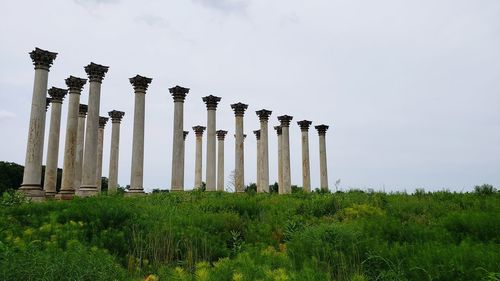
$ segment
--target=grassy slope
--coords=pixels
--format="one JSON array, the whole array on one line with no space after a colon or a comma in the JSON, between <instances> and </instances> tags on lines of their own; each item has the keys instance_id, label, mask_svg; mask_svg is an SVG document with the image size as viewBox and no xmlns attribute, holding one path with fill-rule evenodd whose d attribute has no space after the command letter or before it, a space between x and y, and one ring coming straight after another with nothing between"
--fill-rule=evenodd
<instances>
[{"instance_id":1,"label":"grassy slope","mask_svg":"<svg viewBox=\"0 0 500 281\"><path fill-rule=\"evenodd\" d=\"M174 194L158 194L140 198L100 197L74 200L70 202L50 202L3 207L0 211L0 280L141 280L153 273L161 280L499 280L500 264L500 194L488 195L439 193L413 195L352 192L333 194L294 194L285 196L257 194L233 194L191 192Z\"/></svg>"}]
</instances>

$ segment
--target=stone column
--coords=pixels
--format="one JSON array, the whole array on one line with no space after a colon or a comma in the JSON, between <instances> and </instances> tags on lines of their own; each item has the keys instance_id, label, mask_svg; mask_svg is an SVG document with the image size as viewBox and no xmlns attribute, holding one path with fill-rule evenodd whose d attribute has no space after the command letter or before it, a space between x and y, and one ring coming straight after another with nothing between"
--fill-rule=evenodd
<instances>
[{"instance_id":1,"label":"stone column","mask_svg":"<svg viewBox=\"0 0 500 281\"><path fill-rule=\"evenodd\" d=\"M275 131L276 129L278 139L277 144L278 142L278 185L279 189L277 193L282 194L284 193L283 186L283 168L282 145L282 130L281 126L274 126Z\"/></svg>"},{"instance_id":2,"label":"stone column","mask_svg":"<svg viewBox=\"0 0 500 281\"><path fill-rule=\"evenodd\" d=\"M88 109L88 106L84 104L79 104L79 111L77 135L76 157L75 158L75 177L73 187L74 185L75 192L80 188L82 180L83 159L84 147L85 129L86 121L86 117Z\"/></svg>"},{"instance_id":3,"label":"stone column","mask_svg":"<svg viewBox=\"0 0 500 281\"><path fill-rule=\"evenodd\" d=\"M53 87L48 90L48 92L51 97L51 104L52 102L49 134L48 141L46 165L45 171L44 184L45 198L54 198L56 192L58 160L60 129L61 118L62 102L67 93L67 90Z\"/></svg>"},{"instance_id":4,"label":"stone column","mask_svg":"<svg viewBox=\"0 0 500 281\"><path fill-rule=\"evenodd\" d=\"M58 54L37 48L35 50L29 53L35 67L35 73L31 109L25 163L23 179L20 189L26 196L34 200L44 200L44 192L41 186L41 178L43 150L45 124L46 106L46 98L49 69Z\"/></svg>"},{"instance_id":5,"label":"stone column","mask_svg":"<svg viewBox=\"0 0 500 281\"><path fill-rule=\"evenodd\" d=\"M216 191L216 110L217 106L221 99L222 98L211 95L202 98L206 104L207 110L207 136L206 169L206 191Z\"/></svg>"},{"instance_id":6,"label":"stone column","mask_svg":"<svg viewBox=\"0 0 500 281\"><path fill-rule=\"evenodd\" d=\"M319 125L315 127L318 132L319 138L320 165L320 188L323 190L329 190L328 183L327 160L326 149L326 143L325 138L326 132L330 126L326 125Z\"/></svg>"},{"instance_id":7,"label":"stone column","mask_svg":"<svg viewBox=\"0 0 500 281\"><path fill-rule=\"evenodd\" d=\"M97 150L99 117L100 105L101 85L104 77L108 70L109 67L93 63L91 63L85 67L90 83L89 88L88 115L86 125L85 147L84 152L82 174L82 180L81 187L74 193L78 196L85 197L94 195L98 192L96 183L97 159Z\"/></svg>"},{"instance_id":8,"label":"stone column","mask_svg":"<svg viewBox=\"0 0 500 281\"><path fill-rule=\"evenodd\" d=\"M185 175L185 140L189 133L189 131L183 131L183 140L181 154L180 162L182 163L180 165L181 171L180 170L181 175L181 186L184 187Z\"/></svg>"},{"instance_id":9,"label":"stone column","mask_svg":"<svg viewBox=\"0 0 500 281\"><path fill-rule=\"evenodd\" d=\"M217 164L217 191L223 192L225 190L224 185L224 140L227 133L228 132L223 130L219 130L215 133L217 134L218 144L217 151L218 155Z\"/></svg>"},{"instance_id":10,"label":"stone column","mask_svg":"<svg viewBox=\"0 0 500 281\"><path fill-rule=\"evenodd\" d=\"M65 80L67 86L69 90L68 92L69 96L67 120L64 152L63 167L61 186L60 192L55 196L60 199L71 199L75 191L75 185L74 187L76 167L75 166L77 151L77 142L79 117L79 107L81 91L87 80L77 77L71 76Z\"/></svg>"},{"instance_id":11,"label":"stone column","mask_svg":"<svg viewBox=\"0 0 500 281\"><path fill-rule=\"evenodd\" d=\"M309 144L308 131L310 126L312 122L307 120L303 120L296 123L300 126L301 132L302 154L302 184L304 192L310 192L311 190L310 168L309 151Z\"/></svg>"},{"instance_id":12,"label":"stone column","mask_svg":"<svg viewBox=\"0 0 500 281\"><path fill-rule=\"evenodd\" d=\"M105 126L109 118L100 116L99 120L98 137L97 149L97 153L96 174L96 183L98 192L100 193L102 189L102 166L103 154L104 136L104 132Z\"/></svg>"},{"instance_id":13,"label":"stone column","mask_svg":"<svg viewBox=\"0 0 500 281\"><path fill-rule=\"evenodd\" d=\"M129 80L134 89L135 94L134 117L133 135L132 144L132 156L131 175L130 188L126 195L144 194L143 181L144 150L145 114L145 95L148 87L152 80L153 79L137 75Z\"/></svg>"},{"instance_id":14,"label":"stone column","mask_svg":"<svg viewBox=\"0 0 500 281\"><path fill-rule=\"evenodd\" d=\"M183 146L184 142L183 137L183 106L186 95L189 93L189 88L185 88L178 86L169 89L174 101L173 143L172 156L171 191L180 191L184 190L184 182L182 169L180 164L184 163L183 154Z\"/></svg>"},{"instance_id":15,"label":"stone column","mask_svg":"<svg viewBox=\"0 0 500 281\"><path fill-rule=\"evenodd\" d=\"M232 104L231 107L235 114L235 192L244 192L245 188L244 179L244 126L243 119L245 111L249 105L241 103Z\"/></svg>"},{"instance_id":16,"label":"stone column","mask_svg":"<svg viewBox=\"0 0 500 281\"><path fill-rule=\"evenodd\" d=\"M202 185L202 141L203 133L206 128L207 127L201 126L194 126L193 129L195 133L196 137L196 141L195 162L195 176L194 187L199 189Z\"/></svg>"},{"instance_id":17,"label":"stone column","mask_svg":"<svg viewBox=\"0 0 500 281\"><path fill-rule=\"evenodd\" d=\"M46 101L45 112L47 112L50 105L52 101L52 98L48 97L46 97ZM45 127L45 120L44 122L44 129ZM44 115L44 121L45 119L46 115L45 117Z\"/></svg>"},{"instance_id":18,"label":"stone column","mask_svg":"<svg viewBox=\"0 0 500 281\"><path fill-rule=\"evenodd\" d=\"M269 163L268 140L268 122L269 118L273 111L263 109L255 112L259 116L260 124L260 148L259 153L261 161L261 165L260 166L261 170L260 175L261 173L261 189L260 187L261 192L265 192L269 193Z\"/></svg>"},{"instance_id":19,"label":"stone column","mask_svg":"<svg viewBox=\"0 0 500 281\"><path fill-rule=\"evenodd\" d=\"M282 131L282 160L283 182L283 193L291 193L291 181L290 158L289 135L289 129L290 121L294 118L291 116L283 115L278 117L279 122L280 120Z\"/></svg>"},{"instance_id":20,"label":"stone column","mask_svg":"<svg viewBox=\"0 0 500 281\"><path fill-rule=\"evenodd\" d=\"M257 154L256 169L256 178L257 192L263 192L261 183L262 183L262 173L261 169L262 161L260 152L261 150L261 134L260 130L254 130L253 133L254 133L256 137L257 151L256 156Z\"/></svg>"},{"instance_id":21,"label":"stone column","mask_svg":"<svg viewBox=\"0 0 500 281\"><path fill-rule=\"evenodd\" d=\"M118 185L118 177L119 155L120 126L121 121L125 113L121 111L114 110L107 113L112 121L112 130L111 139L110 158L109 171L108 184L108 194L116 193Z\"/></svg>"}]
</instances>

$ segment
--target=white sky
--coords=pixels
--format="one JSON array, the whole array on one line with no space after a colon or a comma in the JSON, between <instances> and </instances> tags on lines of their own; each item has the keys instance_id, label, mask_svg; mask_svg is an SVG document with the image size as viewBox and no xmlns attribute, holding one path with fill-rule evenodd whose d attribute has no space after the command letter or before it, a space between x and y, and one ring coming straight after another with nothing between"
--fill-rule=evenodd
<instances>
[{"instance_id":1,"label":"white sky","mask_svg":"<svg viewBox=\"0 0 500 281\"><path fill-rule=\"evenodd\" d=\"M342 189L353 187L390 191L420 188L431 190L448 189L465 192L477 184L488 183L500 187L500 1L496 0L378 0L313 0L309 1L289 0L264 1L204 0L179 1L83 0L11 1L1 0L0 5L0 62L0 131L5 133L0 141L0 160L24 164L34 72L28 53L36 47L59 53L49 74L49 86L65 87L64 79L71 75L86 78L83 67L92 61L111 67L102 84L101 116L114 109L125 111L121 133L119 183L124 186L130 182L131 143L134 95L128 79L138 74L154 78L146 96L145 189L169 188L171 168L173 101L167 89L177 84L191 89L185 103L185 128L191 131L186 143L186 186L192 186L194 179L194 134L190 128L195 125L206 125L206 108L200 97L211 94L223 97L217 112L217 128L230 131L226 140L226 176L234 168L234 115L230 108L230 103L243 102L250 105L245 117L245 182L256 182L256 141L252 131L259 127L255 111L264 108L273 111L270 126L279 124L276 117L283 114L295 116L290 130L292 183L301 185L300 130L295 121L306 119L332 126L326 135L330 188L338 178ZM319 185L318 137L315 130L310 130L311 175L313 188ZM276 134L270 131L270 182L277 179ZM59 164L62 168L67 109L67 99L63 104ZM108 176L111 123L106 128L103 175ZM88 103L88 88L87 84L82 95L82 103Z\"/></svg>"}]
</instances>

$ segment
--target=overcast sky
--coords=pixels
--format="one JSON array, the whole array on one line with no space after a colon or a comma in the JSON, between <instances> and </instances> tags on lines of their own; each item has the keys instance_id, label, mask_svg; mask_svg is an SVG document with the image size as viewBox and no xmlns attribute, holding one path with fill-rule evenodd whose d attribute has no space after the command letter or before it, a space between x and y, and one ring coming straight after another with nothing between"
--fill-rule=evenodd
<instances>
[{"instance_id":1,"label":"overcast sky","mask_svg":"<svg viewBox=\"0 0 500 281\"><path fill-rule=\"evenodd\" d=\"M28 53L36 47L59 53L49 73L49 86L65 87L64 79L71 75L87 78L83 67L91 62L111 66L102 84L101 116L114 109L126 111L121 130L119 184L129 185L130 173L134 94L128 79L138 74L154 78L146 96L146 119L144 183L146 189L169 188L171 172L173 101L167 89L177 84L192 89L185 101L185 129L191 131L186 142L186 186L193 186L195 149L193 125L206 125L206 108L201 97L211 94L223 97L217 111L217 128L230 131L226 140L226 177L234 167L234 115L230 108L230 103L241 102L250 104L245 116L245 182L256 182L256 140L252 133L259 125L255 111L265 108L273 111L269 125L278 125L277 116L287 114L294 117L290 130L292 184L301 185L300 129L295 122L304 119L331 125L326 137L330 188L340 179L339 189L354 188L411 192L415 189L468 191L476 184L489 183L500 188L500 0L364 0L275 0L180 0L174 1L89 0L1 1L0 6L0 130L3 134L0 147L0 160L24 164L34 73ZM313 188L319 186L319 154L317 131L310 130L311 175ZM277 140L275 132L270 131L270 182L277 179ZM67 111L67 98L63 104L59 164L62 168ZM106 127L103 175L108 174L111 125ZM83 104L88 102L88 83L81 96Z\"/></svg>"}]
</instances>

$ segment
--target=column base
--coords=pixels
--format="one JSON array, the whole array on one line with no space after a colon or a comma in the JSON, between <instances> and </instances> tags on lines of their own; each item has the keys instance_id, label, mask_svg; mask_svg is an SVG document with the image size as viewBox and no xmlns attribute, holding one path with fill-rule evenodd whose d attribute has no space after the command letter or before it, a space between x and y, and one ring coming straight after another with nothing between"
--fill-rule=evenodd
<instances>
[{"instance_id":1,"label":"column base","mask_svg":"<svg viewBox=\"0 0 500 281\"><path fill-rule=\"evenodd\" d=\"M18 189L25 194L25 196L29 198L33 201L44 201L45 199L45 192L41 187L41 185L27 184L24 184Z\"/></svg>"},{"instance_id":2,"label":"column base","mask_svg":"<svg viewBox=\"0 0 500 281\"><path fill-rule=\"evenodd\" d=\"M145 196L146 194L143 189L131 189L127 192L125 192L124 196L126 197L141 196Z\"/></svg>"},{"instance_id":3,"label":"column base","mask_svg":"<svg viewBox=\"0 0 500 281\"><path fill-rule=\"evenodd\" d=\"M73 199L74 195L75 195L75 191L73 190L60 190L58 194L55 195L55 198L58 200L69 200Z\"/></svg>"},{"instance_id":4,"label":"column base","mask_svg":"<svg viewBox=\"0 0 500 281\"><path fill-rule=\"evenodd\" d=\"M170 192L183 192L184 190L184 188L171 188Z\"/></svg>"},{"instance_id":5,"label":"column base","mask_svg":"<svg viewBox=\"0 0 500 281\"><path fill-rule=\"evenodd\" d=\"M48 191L46 191L45 194L45 198L48 199L54 199L56 194L56 192Z\"/></svg>"},{"instance_id":6,"label":"column base","mask_svg":"<svg viewBox=\"0 0 500 281\"><path fill-rule=\"evenodd\" d=\"M94 196L98 194L98 191L96 186L83 186L81 187L75 191L75 195L81 197L87 197Z\"/></svg>"}]
</instances>

